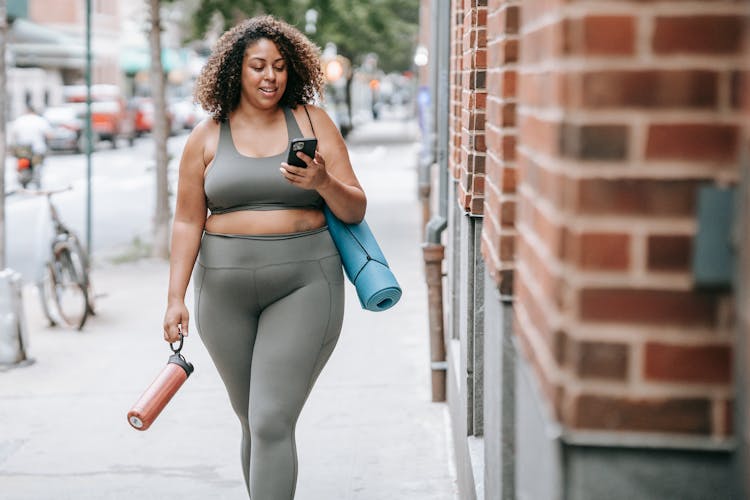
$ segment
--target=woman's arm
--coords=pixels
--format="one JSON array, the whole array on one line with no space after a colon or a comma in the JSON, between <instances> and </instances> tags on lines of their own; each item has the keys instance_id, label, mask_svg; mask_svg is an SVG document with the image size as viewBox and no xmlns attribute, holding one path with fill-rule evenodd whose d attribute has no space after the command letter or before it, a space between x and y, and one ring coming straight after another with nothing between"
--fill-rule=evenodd
<instances>
[{"instance_id":1,"label":"woman's arm","mask_svg":"<svg viewBox=\"0 0 750 500\"><path fill-rule=\"evenodd\" d=\"M333 213L341 220L348 223L357 223L363 220L366 209L366 196L352 168L345 142L338 129L325 111L317 106L307 105L315 134L318 139L318 153L314 161L305 155L302 157L309 166L305 169L285 165L285 176L290 182L300 185L300 187L317 190Z\"/></svg>"},{"instance_id":2,"label":"woman's arm","mask_svg":"<svg viewBox=\"0 0 750 500\"><path fill-rule=\"evenodd\" d=\"M188 137L180 162L176 206L172 232L167 308L164 321L164 339L171 342L178 340L180 331L186 336L188 332L189 314L184 304L184 299L186 291L199 249L201 236L206 220L206 206L203 179L206 166L205 149L206 140L212 125L208 120L198 125Z\"/></svg>"}]
</instances>

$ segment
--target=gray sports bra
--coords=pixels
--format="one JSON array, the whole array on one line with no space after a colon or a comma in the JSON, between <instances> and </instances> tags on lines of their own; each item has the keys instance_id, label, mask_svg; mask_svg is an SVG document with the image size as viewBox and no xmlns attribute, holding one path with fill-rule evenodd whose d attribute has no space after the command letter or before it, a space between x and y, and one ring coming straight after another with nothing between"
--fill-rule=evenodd
<instances>
[{"instance_id":1,"label":"gray sports bra","mask_svg":"<svg viewBox=\"0 0 750 500\"><path fill-rule=\"evenodd\" d=\"M286 160L286 151L274 156L257 158L245 156L239 153L234 145L228 120L220 125L219 140L213 163L204 180L204 188L208 209L215 214L246 210L268 210L302 208L311 208L322 209L323 200L317 191L300 188L289 183L279 172L280 163ZM299 127L290 108L283 108L286 122L288 139L303 137Z\"/></svg>"}]
</instances>

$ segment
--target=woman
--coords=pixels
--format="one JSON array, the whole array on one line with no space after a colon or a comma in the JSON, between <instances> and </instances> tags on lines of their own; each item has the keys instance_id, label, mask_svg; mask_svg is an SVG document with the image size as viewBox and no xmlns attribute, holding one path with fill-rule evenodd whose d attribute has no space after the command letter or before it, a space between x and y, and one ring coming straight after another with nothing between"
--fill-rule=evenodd
<instances>
[{"instance_id":1,"label":"woman","mask_svg":"<svg viewBox=\"0 0 750 500\"><path fill-rule=\"evenodd\" d=\"M317 47L295 28L270 16L248 19L222 35L197 82L196 99L212 117L197 125L187 140L180 163L176 211L173 225L168 302L164 323L164 338L171 343L188 334L189 316L183 300L194 264L195 312L198 331L219 372L242 427L242 467L249 494L253 500L294 498L297 470L294 430L297 418L313 384L337 342L344 312L343 277L339 255L330 237L321 208L324 202L342 221L356 223L364 218L366 198L352 168L342 136L323 110L310 104L321 92L323 81ZM319 139L315 158L297 152L308 167L298 168L285 163L289 140L301 136Z\"/></svg>"}]
</instances>

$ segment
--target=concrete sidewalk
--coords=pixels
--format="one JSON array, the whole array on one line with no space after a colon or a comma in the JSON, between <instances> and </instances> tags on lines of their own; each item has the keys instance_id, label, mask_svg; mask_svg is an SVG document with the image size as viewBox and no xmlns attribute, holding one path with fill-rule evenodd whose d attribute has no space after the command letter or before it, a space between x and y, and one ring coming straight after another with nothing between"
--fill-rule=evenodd
<instances>
[{"instance_id":1,"label":"concrete sidewalk","mask_svg":"<svg viewBox=\"0 0 750 500\"><path fill-rule=\"evenodd\" d=\"M154 425L146 432L131 430L124 415L166 362L170 351L162 339L161 328L168 274L166 262L142 260L125 264L99 263L93 276L97 291L106 295L99 300L99 312L81 332L46 328L33 289L25 290L26 317L30 333L32 365L0 372L0 497L6 500L49 499L246 499L239 459L239 427L217 374L194 328L182 352L197 369ZM296 430L300 464L297 500L378 499L439 500L456 498L445 405L430 402L427 304L420 249L420 212L416 197L416 151L412 142L377 145L367 138L389 132L409 139L414 133L412 122L390 122L362 126L350 139L352 160L369 199L367 220L378 238L405 292L401 302L387 313L373 313L360 309L353 286L347 284L347 308L341 340L304 408ZM187 297L192 311L192 289Z\"/></svg>"}]
</instances>

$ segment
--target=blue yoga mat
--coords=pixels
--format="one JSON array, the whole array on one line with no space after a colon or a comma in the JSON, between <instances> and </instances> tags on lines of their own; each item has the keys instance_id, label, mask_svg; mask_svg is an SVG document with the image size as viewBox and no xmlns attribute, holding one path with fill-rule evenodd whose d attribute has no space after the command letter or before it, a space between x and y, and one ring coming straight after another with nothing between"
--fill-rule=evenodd
<instances>
[{"instance_id":1,"label":"blue yoga mat","mask_svg":"<svg viewBox=\"0 0 750 500\"><path fill-rule=\"evenodd\" d=\"M402 291L383 254L372 232L364 220L358 224L348 224L341 221L325 206L324 211L330 234L340 254L345 273L350 282L355 286L361 306L365 309L372 311L385 311L397 303L402 295Z\"/></svg>"}]
</instances>

